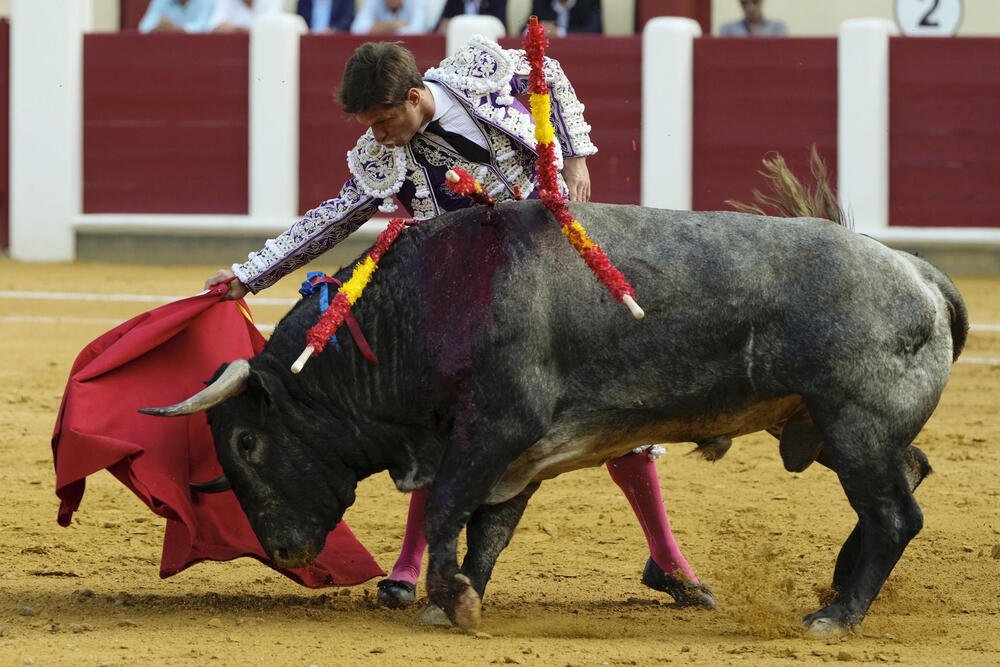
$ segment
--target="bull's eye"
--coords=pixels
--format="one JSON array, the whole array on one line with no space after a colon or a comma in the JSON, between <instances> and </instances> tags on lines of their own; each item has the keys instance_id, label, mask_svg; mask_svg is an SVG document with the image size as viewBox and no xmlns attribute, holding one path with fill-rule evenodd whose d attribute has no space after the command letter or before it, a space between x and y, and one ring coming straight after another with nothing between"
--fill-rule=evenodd
<instances>
[{"instance_id":1,"label":"bull's eye","mask_svg":"<svg viewBox=\"0 0 1000 667\"><path fill-rule=\"evenodd\" d=\"M241 457L249 463L257 447L257 440L250 432L242 432L237 439L237 445L238 451Z\"/></svg>"}]
</instances>

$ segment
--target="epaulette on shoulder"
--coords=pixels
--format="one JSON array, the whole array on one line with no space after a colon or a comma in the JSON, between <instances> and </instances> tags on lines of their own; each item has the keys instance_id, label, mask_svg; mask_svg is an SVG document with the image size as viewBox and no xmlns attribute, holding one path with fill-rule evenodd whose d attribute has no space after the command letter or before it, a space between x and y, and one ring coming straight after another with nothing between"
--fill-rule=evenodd
<instances>
[{"instance_id":1,"label":"epaulette on shoulder","mask_svg":"<svg viewBox=\"0 0 1000 667\"><path fill-rule=\"evenodd\" d=\"M514 100L511 89L511 80L515 73L516 59L495 42L481 35L474 35L467 44L451 56L441 61L440 65L425 72L426 79L443 83L455 90L472 95L484 95L500 92L496 102L504 106L512 104Z\"/></svg>"},{"instance_id":2,"label":"epaulette on shoulder","mask_svg":"<svg viewBox=\"0 0 1000 667\"><path fill-rule=\"evenodd\" d=\"M357 140L355 147L348 151L347 156L348 167L359 187L371 197L383 199L383 203L379 206L379 210L386 213L393 212L397 208L393 200L394 196L398 193L405 179L407 168L406 151L401 147L387 148L376 141L371 131L369 130Z\"/></svg>"}]
</instances>

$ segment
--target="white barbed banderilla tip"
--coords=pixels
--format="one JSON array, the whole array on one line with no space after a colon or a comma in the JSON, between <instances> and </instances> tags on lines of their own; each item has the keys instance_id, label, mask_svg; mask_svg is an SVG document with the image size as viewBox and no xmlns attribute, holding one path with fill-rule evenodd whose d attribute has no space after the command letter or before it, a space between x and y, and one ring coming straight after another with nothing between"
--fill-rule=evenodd
<instances>
[{"instance_id":1,"label":"white barbed banderilla tip","mask_svg":"<svg viewBox=\"0 0 1000 667\"><path fill-rule=\"evenodd\" d=\"M297 374L301 371L305 364L312 355L314 351L314 347L311 345L307 345L303 351L292 365L290 370L293 374Z\"/></svg>"},{"instance_id":2,"label":"white barbed banderilla tip","mask_svg":"<svg viewBox=\"0 0 1000 667\"><path fill-rule=\"evenodd\" d=\"M623 303L626 305L635 319L643 319L645 313L632 296L625 294L622 298Z\"/></svg>"}]
</instances>

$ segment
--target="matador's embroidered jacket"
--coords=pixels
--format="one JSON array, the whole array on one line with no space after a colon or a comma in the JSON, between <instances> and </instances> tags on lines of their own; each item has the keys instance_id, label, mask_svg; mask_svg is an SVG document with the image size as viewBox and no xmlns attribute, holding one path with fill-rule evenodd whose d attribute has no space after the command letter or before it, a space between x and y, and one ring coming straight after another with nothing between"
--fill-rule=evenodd
<instances>
[{"instance_id":1,"label":"matador's embroidered jacket","mask_svg":"<svg viewBox=\"0 0 1000 667\"><path fill-rule=\"evenodd\" d=\"M491 155L490 165L475 164L418 133L406 146L389 149L377 143L369 129L346 156L352 175L335 198L322 203L259 251L251 253L245 263L232 265L237 278L255 293L329 250L381 210L386 213L396 209L392 199L397 199L415 219L425 219L472 205L472 201L454 194L445 185L445 172L457 165L476 175L484 190L499 201L513 198L515 185L524 198L533 196L536 179L534 124L530 112L513 96L528 93L529 64L522 50L505 50L486 38L477 35L461 50L425 73L424 79L441 85L466 109L485 135ZM551 109L560 169L562 158L587 156L598 152L589 137L590 126L583 120L583 107L557 61L545 58L544 68L552 99Z\"/></svg>"}]
</instances>

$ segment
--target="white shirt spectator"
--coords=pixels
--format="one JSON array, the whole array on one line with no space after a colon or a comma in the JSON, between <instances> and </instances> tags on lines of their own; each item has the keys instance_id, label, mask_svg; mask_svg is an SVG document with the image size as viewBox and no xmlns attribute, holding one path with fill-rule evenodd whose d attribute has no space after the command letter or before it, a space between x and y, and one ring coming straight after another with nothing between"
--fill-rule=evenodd
<instances>
[{"instance_id":1,"label":"white shirt spectator","mask_svg":"<svg viewBox=\"0 0 1000 667\"><path fill-rule=\"evenodd\" d=\"M184 3L180 0L152 0L139 24L138 29L140 33L147 33L158 30L181 30L191 33L202 33L210 30L210 21L213 11L213 0L188 0Z\"/></svg>"},{"instance_id":2,"label":"white shirt spectator","mask_svg":"<svg viewBox=\"0 0 1000 667\"><path fill-rule=\"evenodd\" d=\"M352 34L371 34L374 26L379 23L403 22L402 26L393 31L396 34L416 34L425 32L425 21L423 15L423 0L365 0L364 4L356 16L351 28Z\"/></svg>"},{"instance_id":3,"label":"white shirt spectator","mask_svg":"<svg viewBox=\"0 0 1000 667\"><path fill-rule=\"evenodd\" d=\"M211 30L215 30L222 26L226 26L230 29L248 30L255 19L268 13L278 13L283 11L283 0L215 0L216 8L211 20Z\"/></svg>"}]
</instances>

